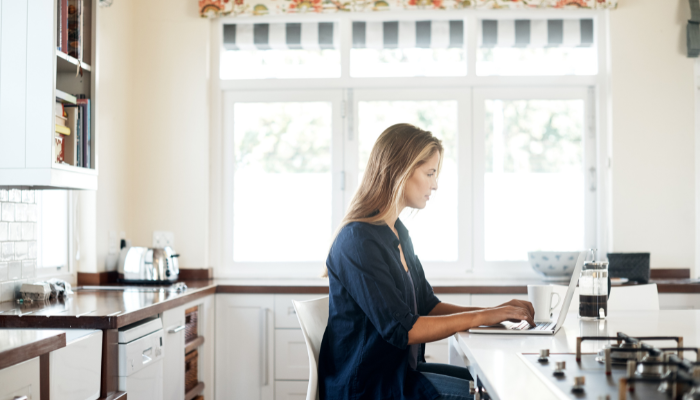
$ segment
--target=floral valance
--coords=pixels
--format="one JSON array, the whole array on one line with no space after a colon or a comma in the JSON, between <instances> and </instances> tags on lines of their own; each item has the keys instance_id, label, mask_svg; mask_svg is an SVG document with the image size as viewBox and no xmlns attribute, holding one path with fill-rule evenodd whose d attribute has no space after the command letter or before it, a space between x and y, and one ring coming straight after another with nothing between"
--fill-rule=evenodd
<instances>
[{"instance_id":1,"label":"floral valance","mask_svg":"<svg viewBox=\"0 0 700 400\"><path fill-rule=\"evenodd\" d=\"M470 8L475 9L528 9L547 8L570 9L609 9L617 7L618 0L208 0L207 0L198 0L201 17L232 16L246 16L314 13L360 12L403 10L440 9L449 10Z\"/></svg>"}]
</instances>

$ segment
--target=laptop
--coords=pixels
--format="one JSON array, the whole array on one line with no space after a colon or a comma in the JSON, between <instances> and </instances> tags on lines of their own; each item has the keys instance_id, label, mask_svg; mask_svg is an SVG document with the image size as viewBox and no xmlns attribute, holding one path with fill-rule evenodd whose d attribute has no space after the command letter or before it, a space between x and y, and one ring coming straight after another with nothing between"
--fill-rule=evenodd
<instances>
[{"instance_id":1,"label":"laptop","mask_svg":"<svg viewBox=\"0 0 700 400\"><path fill-rule=\"evenodd\" d=\"M506 321L494 326L485 326L468 329L469 333L507 334L544 335L555 335L564 324L569 308L585 258L585 252L581 252L579 256L569 284L562 308L558 314L555 324L553 317L552 322L538 323L533 328L525 321L518 323L514 323Z\"/></svg>"}]
</instances>

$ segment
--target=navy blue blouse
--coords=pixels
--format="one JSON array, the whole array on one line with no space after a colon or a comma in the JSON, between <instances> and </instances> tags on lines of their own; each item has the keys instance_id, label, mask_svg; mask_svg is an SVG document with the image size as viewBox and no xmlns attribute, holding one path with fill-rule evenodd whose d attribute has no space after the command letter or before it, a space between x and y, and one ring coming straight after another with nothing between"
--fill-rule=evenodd
<instances>
[{"instance_id":1,"label":"navy blue blouse","mask_svg":"<svg viewBox=\"0 0 700 400\"><path fill-rule=\"evenodd\" d=\"M319 376L320 398L329 400L344 399L436 399L439 395L427 378L409 366L410 351L408 344L408 333L420 315L425 317L440 302L426 279L420 262L414 253L408 231L398 219L395 225L400 241L388 226L357 222L349 224L342 229L331 248L327 261L330 291L328 323L321 346L319 360ZM414 313L411 281L403 267L398 246L400 242L407 265L413 278L418 314ZM422 345L418 360L424 361L424 346Z\"/></svg>"}]
</instances>

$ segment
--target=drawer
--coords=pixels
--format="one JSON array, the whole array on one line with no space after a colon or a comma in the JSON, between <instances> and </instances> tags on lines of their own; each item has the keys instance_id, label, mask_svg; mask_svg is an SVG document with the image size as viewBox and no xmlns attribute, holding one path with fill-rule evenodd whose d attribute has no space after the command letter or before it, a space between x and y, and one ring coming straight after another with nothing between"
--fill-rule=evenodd
<instances>
[{"instance_id":1,"label":"drawer","mask_svg":"<svg viewBox=\"0 0 700 400\"><path fill-rule=\"evenodd\" d=\"M507 302L514 299L527 301L528 299L527 294L472 294L471 297L471 306L478 307L493 307Z\"/></svg>"},{"instance_id":2,"label":"drawer","mask_svg":"<svg viewBox=\"0 0 700 400\"><path fill-rule=\"evenodd\" d=\"M304 301L316 299L326 296L327 295L315 294L292 294L286 295L275 295L275 328L286 328L301 329L291 300Z\"/></svg>"},{"instance_id":3,"label":"drawer","mask_svg":"<svg viewBox=\"0 0 700 400\"><path fill-rule=\"evenodd\" d=\"M425 350L425 358L426 362L431 363L439 363L448 364L448 339L444 339L439 341L428 343L426 343Z\"/></svg>"},{"instance_id":4,"label":"drawer","mask_svg":"<svg viewBox=\"0 0 700 400\"><path fill-rule=\"evenodd\" d=\"M299 329L275 329L275 379L282 380L309 380L309 369L308 354L302 331Z\"/></svg>"},{"instance_id":5,"label":"drawer","mask_svg":"<svg viewBox=\"0 0 700 400\"><path fill-rule=\"evenodd\" d=\"M40 359L37 357L35 358L7 368L0 370L0 400L11 400L16 397L27 396L28 399L36 400L40 400Z\"/></svg>"},{"instance_id":6,"label":"drawer","mask_svg":"<svg viewBox=\"0 0 700 400\"><path fill-rule=\"evenodd\" d=\"M306 400L308 385L308 381L275 381L275 400Z\"/></svg>"}]
</instances>

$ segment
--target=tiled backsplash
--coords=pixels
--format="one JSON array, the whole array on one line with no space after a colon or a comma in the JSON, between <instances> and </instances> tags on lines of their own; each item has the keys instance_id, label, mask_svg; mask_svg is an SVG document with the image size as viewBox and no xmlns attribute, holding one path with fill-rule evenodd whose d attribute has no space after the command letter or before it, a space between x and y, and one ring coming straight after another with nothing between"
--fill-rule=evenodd
<instances>
[{"instance_id":1,"label":"tiled backsplash","mask_svg":"<svg viewBox=\"0 0 700 400\"><path fill-rule=\"evenodd\" d=\"M13 300L22 283L35 277L37 265L37 223L38 213L34 190L8 189L0 189L0 302Z\"/></svg>"}]
</instances>

